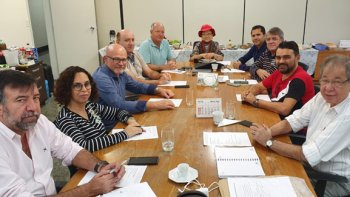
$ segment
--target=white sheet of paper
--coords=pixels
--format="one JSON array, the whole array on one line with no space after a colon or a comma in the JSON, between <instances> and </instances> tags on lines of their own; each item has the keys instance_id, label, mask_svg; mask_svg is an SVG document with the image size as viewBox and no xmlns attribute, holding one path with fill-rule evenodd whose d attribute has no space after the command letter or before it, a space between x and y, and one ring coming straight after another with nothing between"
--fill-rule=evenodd
<instances>
[{"instance_id":1,"label":"white sheet of paper","mask_svg":"<svg viewBox=\"0 0 350 197\"><path fill-rule=\"evenodd\" d=\"M242 120L237 120L223 119L223 121L218 124L218 128L219 127L225 126L237 123L241 121Z\"/></svg>"},{"instance_id":2,"label":"white sheet of paper","mask_svg":"<svg viewBox=\"0 0 350 197\"><path fill-rule=\"evenodd\" d=\"M182 99L167 99L170 100L174 103L175 107L179 107L181 105ZM154 101L152 102L158 101L165 100L165 98L150 98L149 101Z\"/></svg>"},{"instance_id":3,"label":"white sheet of paper","mask_svg":"<svg viewBox=\"0 0 350 197\"><path fill-rule=\"evenodd\" d=\"M146 131L144 132L143 132L139 135L134 136L124 141L127 141L139 140L152 139L157 139L158 137L157 127L155 126L143 126L145 127L141 127ZM112 135L113 134L117 132L123 131L125 129L113 129L112 131Z\"/></svg>"},{"instance_id":4,"label":"white sheet of paper","mask_svg":"<svg viewBox=\"0 0 350 197\"><path fill-rule=\"evenodd\" d=\"M248 85L253 85L258 84L257 80L252 79L248 79L244 81L246 81L248 81ZM233 79L229 81L231 82L229 83L234 83L234 81L243 81L242 79ZM244 85L246 84L242 84L240 85Z\"/></svg>"},{"instance_id":5,"label":"white sheet of paper","mask_svg":"<svg viewBox=\"0 0 350 197\"><path fill-rule=\"evenodd\" d=\"M260 196L279 197L281 196L288 197L295 197L297 196L288 177L271 177L267 178L228 178L228 184L230 195L232 197Z\"/></svg>"},{"instance_id":6,"label":"white sheet of paper","mask_svg":"<svg viewBox=\"0 0 350 197\"><path fill-rule=\"evenodd\" d=\"M216 62L224 65L227 66L231 65L231 61L218 61Z\"/></svg>"},{"instance_id":7,"label":"white sheet of paper","mask_svg":"<svg viewBox=\"0 0 350 197\"><path fill-rule=\"evenodd\" d=\"M170 82L165 84L159 85L157 86L173 86L182 85L186 85L187 83L187 81L170 81Z\"/></svg>"},{"instance_id":8,"label":"white sheet of paper","mask_svg":"<svg viewBox=\"0 0 350 197\"><path fill-rule=\"evenodd\" d=\"M251 142L250 141L247 133L245 132L203 132L203 137L204 145L211 146L209 145L229 146L251 146Z\"/></svg>"},{"instance_id":9,"label":"white sheet of paper","mask_svg":"<svg viewBox=\"0 0 350 197\"><path fill-rule=\"evenodd\" d=\"M266 101L271 101L270 97L268 95L264 94L260 94L255 96L257 97L255 98ZM241 102L242 101L241 94L236 94L236 98L238 102L239 100Z\"/></svg>"},{"instance_id":10,"label":"white sheet of paper","mask_svg":"<svg viewBox=\"0 0 350 197\"><path fill-rule=\"evenodd\" d=\"M125 173L123 177L116 185L116 187L124 187L135 184L140 183L143 176L147 167L146 165L144 166L134 166L124 165L125 169ZM78 185L81 185L87 183L97 174L96 172L88 171Z\"/></svg>"},{"instance_id":11,"label":"white sheet of paper","mask_svg":"<svg viewBox=\"0 0 350 197\"><path fill-rule=\"evenodd\" d=\"M147 182L142 182L144 183L140 183L136 184L126 187L114 190L111 192L103 195L102 197L116 197L114 196L123 197L128 197L139 196L156 197L155 193L153 191Z\"/></svg>"},{"instance_id":12,"label":"white sheet of paper","mask_svg":"<svg viewBox=\"0 0 350 197\"><path fill-rule=\"evenodd\" d=\"M244 73L245 71L237 69L231 69L225 68L220 70L222 71L220 72L225 73Z\"/></svg>"},{"instance_id":13,"label":"white sheet of paper","mask_svg":"<svg viewBox=\"0 0 350 197\"><path fill-rule=\"evenodd\" d=\"M218 82L225 82L229 80L229 76L225 75L219 75L218 78Z\"/></svg>"},{"instance_id":14,"label":"white sheet of paper","mask_svg":"<svg viewBox=\"0 0 350 197\"><path fill-rule=\"evenodd\" d=\"M162 72L172 73L177 74L183 74L187 71L184 71L176 69L174 70L162 70Z\"/></svg>"}]
</instances>

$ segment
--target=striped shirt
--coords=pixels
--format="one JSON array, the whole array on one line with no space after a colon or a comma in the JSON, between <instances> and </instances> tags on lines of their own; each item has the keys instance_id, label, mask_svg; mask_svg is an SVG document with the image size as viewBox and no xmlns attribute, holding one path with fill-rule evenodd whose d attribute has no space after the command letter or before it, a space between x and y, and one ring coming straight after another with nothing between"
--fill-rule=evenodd
<instances>
[{"instance_id":1,"label":"striped shirt","mask_svg":"<svg viewBox=\"0 0 350 197\"><path fill-rule=\"evenodd\" d=\"M262 79L258 76L256 72L258 69L262 69L267 71L268 73L272 74L276 69L275 59L275 55L271 55L273 54L268 50L266 50L259 58L250 68L250 72L251 76L252 79L256 79L257 81L261 81Z\"/></svg>"},{"instance_id":2,"label":"striped shirt","mask_svg":"<svg viewBox=\"0 0 350 197\"><path fill-rule=\"evenodd\" d=\"M89 120L87 120L79 115L71 111L67 108L63 107L59 113L54 123L58 129L60 129L63 133L72 138L72 140L89 151L92 152L96 151L120 142L124 140L128 137L124 131L109 135L107 130L101 120L113 120L120 121L127 124L127 120L132 116L126 111L118 108L110 107L102 105L96 103L88 102L85 107Z\"/></svg>"}]
</instances>

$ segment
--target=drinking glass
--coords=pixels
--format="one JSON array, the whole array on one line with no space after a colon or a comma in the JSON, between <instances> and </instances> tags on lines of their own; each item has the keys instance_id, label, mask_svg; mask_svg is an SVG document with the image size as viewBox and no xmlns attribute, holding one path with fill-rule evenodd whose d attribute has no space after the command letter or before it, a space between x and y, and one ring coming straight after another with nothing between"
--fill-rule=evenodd
<instances>
[{"instance_id":1,"label":"drinking glass","mask_svg":"<svg viewBox=\"0 0 350 197\"><path fill-rule=\"evenodd\" d=\"M165 152L171 152L173 150L175 141L174 130L175 129L169 126L165 126L161 131L161 137L162 147Z\"/></svg>"},{"instance_id":2,"label":"drinking glass","mask_svg":"<svg viewBox=\"0 0 350 197\"><path fill-rule=\"evenodd\" d=\"M186 105L188 106L192 106L194 101L193 102L194 98L193 91L192 89L187 89L186 92Z\"/></svg>"},{"instance_id":3,"label":"drinking glass","mask_svg":"<svg viewBox=\"0 0 350 197\"><path fill-rule=\"evenodd\" d=\"M233 120L235 116L235 105L234 101L227 101L226 106L226 118L229 119Z\"/></svg>"}]
</instances>

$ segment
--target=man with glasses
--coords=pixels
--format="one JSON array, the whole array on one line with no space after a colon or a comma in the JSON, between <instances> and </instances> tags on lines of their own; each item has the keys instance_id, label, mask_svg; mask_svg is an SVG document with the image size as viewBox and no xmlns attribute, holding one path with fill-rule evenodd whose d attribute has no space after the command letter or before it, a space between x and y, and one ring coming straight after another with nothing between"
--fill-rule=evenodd
<instances>
[{"instance_id":1,"label":"man with glasses","mask_svg":"<svg viewBox=\"0 0 350 197\"><path fill-rule=\"evenodd\" d=\"M284 39L284 34L283 32L280 28L276 27L272 27L267 33L266 37L267 49L252 66L251 66L249 71L252 79L255 79L259 81L263 80L276 70L275 59L276 51L278 46Z\"/></svg>"},{"instance_id":2,"label":"man with glasses","mask_svg":"<svg viewBox=\"0 0 350 197\"><path fill-rule=\"evenodd\" d=\"M301 108L285 119L269 128L264 125L254 123L251 127L251 131L254 139L260 144L267 147L281 155L295 159L309 164L314 170L340 175L345 177L350 181L350 142L349 138L350 124L350 85L349 81L350 77L350 57L337 55L327 58L320 68L320 92ZM306 140L302 146L289 144L273 139L273 137L291 132L295 132L305 127L308 127L306 136ZM326 187L325 196L348 196L350 193L350 183L339 183L328 181Z\"/></svg>"},{"instance_id":3,"label":"man with glasses","mask_svg":"<svg viewBox=\"0 0 350 197\"><path fill-rule=\"evenodd\" d=\"M138 82L134 80L128 75L124 72L127 62L127 53L123 46L116 44L110 44L106 50L106 54L103 58L104 64L97 69L93 74L93 77L100 95L99 102L100 104L117 107L128 111L132 113L136 113L158 109L173 109L174 105L172 101L168 100L167 99L171 98L175 95L171 90L165 89L160 88L155 85L151 84L146 84ZM164 100L154 102L141 100L133 101L125 101L126 90L136 94L157 94L163 97L168 98Z\"/></svg>"},{"instance_id":4,"label":"man with glasses","mask_svg":"<svg viewBox=\"0 0 350 197\"><path fill-rule=\"evenodd\" d=\"M247 71L251 70L249 65L248 67L245 63L249 61L252 57L253 58L255 63L258 59L267 49L266 43L265 40L266 35L265 37L266 32L264 27L260 25L255 25L257 26L252 27L251 34L252 41L254 45L253 45L247 53L236 61L237 62L233 62L233 68L242 70Z\"/></svg>"},{"instance_id":5,"label":"man with glasses","mask_svg":"<svg viewBox=\"0 0 350 197\"><path fill-rule=\"evenodd\" d=\"M112 191L115 187L115 183L121 179L125 172L125 168L117 164L109 164L105 161L101 161L77 144L72 142L71 138L65 135L56 128L54 124L43 115L40 114L40 96L35 79L27 74L11 70L0 71L0 174L0 196L49 196L57 194L54 181L51 175L53 168L53 163L52 156L60 159L64 165L68 165L72 164L80 168L92 171L94 170L99 173L88 183L63 193L64 196L95 196ZM117 172L114 174L108 172L113 169Z\"/></svg>"},{"instance_id":6,"label":"man with glasses","mask_svg":"<svg viewBox=\"0 0 350 197\"><path fill-rule=\"evenodd\" d=\"M135 43L134 33L128 30L122 30L117 33L117 43L123 46L126 50L128 55L127 59L128 59L126 68L125 72L132 77L136 81L149 84L160 85L164 84L171 80L171 75L168 73L160 73L149 68L149 67L145 62L141 56L137 51L134 51Z\"/></svg>"},{"instance_id":7,"label":"man with glasses","mask_svg":"<svg viewBox=\"0 0 350 197\"><path fill-rule=\"evenodd\" d=\"M150 32L151 34L151 38L144 41L141 45L139 51L143 58L150 68L156 71L169 70L176 69L176 65L175 60L172 56L170 47L168 42L165 38L164 40L165 34L165 30L164 25L158 22L154 22L156 23L152 23Z\"/></svg>"},{"instance_id":8,"label":"man with glasses","mask_svg":"<svg viewBox=\"0 0 350 197\"><path fill-rule=\"evenodd\" d=\"M283 41L278 47L275 59L277 67L277 70L273 72L270 76L258 84L250 87L247 91L243 92L242 96L242 100L251 104L256 107L266 109L280 114L282 119L286 116L290 114L295 110L300 108L314 96L314 90L312 78L298 64L300 57L298 45L293 41ZM255 96L259 94L265 94L270 91L272 102L257 99Z\"/></svg>"}]
</instances>

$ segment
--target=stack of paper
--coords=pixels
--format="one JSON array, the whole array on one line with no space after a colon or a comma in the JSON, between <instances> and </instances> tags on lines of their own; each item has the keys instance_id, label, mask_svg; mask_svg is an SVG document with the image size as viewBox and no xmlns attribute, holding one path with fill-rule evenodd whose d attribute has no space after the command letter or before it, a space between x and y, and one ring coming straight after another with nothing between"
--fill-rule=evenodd
<instances>
[{"instance_id":1,"label":"stack of paper","mask_svg":"<svg viewBox=\"0 0 350 197\"><path fill-rule=\"evenodd\" d=\"M220 178L223 178L237 176L263 176L265 175L263 170L258 156L254 148L255 147L244 147L240 148L236 147L228 148L224 148L216 147L215 150L218 174Z\"/></svg>"},{"instance_id":2,"label":"stack of paper","mask_svg":"<svg viewBox=\"0 0 350 197\"><path fill-rule=\"evenodd\" d=\"M247 133L245 132L203 132L203 137L204 145L210 145L229 146L251 146L251 144Z\"/></svg>"}]
</instances>

